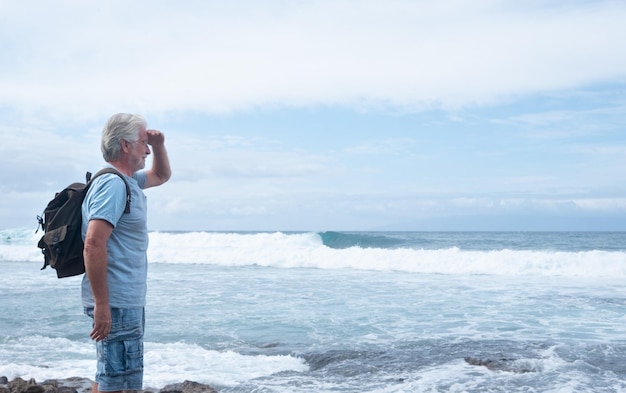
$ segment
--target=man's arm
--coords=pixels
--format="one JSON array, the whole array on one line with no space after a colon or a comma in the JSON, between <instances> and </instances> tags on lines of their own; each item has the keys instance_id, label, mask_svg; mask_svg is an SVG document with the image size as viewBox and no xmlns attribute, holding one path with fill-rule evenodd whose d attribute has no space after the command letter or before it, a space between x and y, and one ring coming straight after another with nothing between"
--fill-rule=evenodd
<instances>
[{"instance_id":1,"label":"man's arm","mask_svg":"<svg viewBox=\"0 0 626 393\"><path fill-rule=\"evenodd\" d=\"M144 188L158 186L168 181L171 175L171 170L168 155L164 143L164 136L162 132L155 130L148 130L148 143L152 148L153 159L151 168L146 171L147 179Z\"/></svg>"},{"instance_id":2,"label":"man's arm","mask_svg":"<svg viewBox=\"0 0 626 393\"><path fill-rule=\"evenodd\" d=\"M94 325L90 335L91 339L99 341L105 338L109 333L111 329L111 317L108 292L107 277L107 267L108 263L107 246L107 242L113 230L113 226L107 221L99 219L94 219L89 222L87 229L83 253L86 273L89 280L94 298L95 305L94 312Z\"/></svg>"}]
</instances>

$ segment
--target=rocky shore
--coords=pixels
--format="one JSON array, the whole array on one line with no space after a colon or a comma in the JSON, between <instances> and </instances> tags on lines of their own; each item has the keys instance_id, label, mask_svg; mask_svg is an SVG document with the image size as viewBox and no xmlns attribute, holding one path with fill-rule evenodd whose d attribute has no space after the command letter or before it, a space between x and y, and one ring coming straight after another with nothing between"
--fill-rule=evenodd
<instances>
[{"instance_id":1,"label":"rocky shore","mask_svg":"<svg viewBox=\"0 0 626 393\"><path fill-rule=\"evenodd\" d=\"M74 378L46 380L42 382L38 382L33 379L27 381L19 377L9 381L7 377L0 377L0 393L91 393L93 381L86 378L72 377ZM185 381L181 383L168 385L160 389L152 389L148 388L138 392L147 393L216 393L218 392L208 385L190 381Z\"/></svg>"}]
</instances>

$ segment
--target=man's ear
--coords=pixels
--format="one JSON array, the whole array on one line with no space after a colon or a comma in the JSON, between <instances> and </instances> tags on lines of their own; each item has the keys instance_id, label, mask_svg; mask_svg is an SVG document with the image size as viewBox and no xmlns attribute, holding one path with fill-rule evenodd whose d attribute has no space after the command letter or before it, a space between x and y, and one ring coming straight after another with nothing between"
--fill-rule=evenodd
<instances>
[{"instance_id":1,"label":"man's ear","mask_svg":"<svg viewBox=\"0 0 626 393\"><path fill-rule=\"evenodd\" d=\"M130 143L127 141L122 139L120 142L121 144L121 148L124 153L128 153L130 149Z\"/></svg>"}]
</instances>

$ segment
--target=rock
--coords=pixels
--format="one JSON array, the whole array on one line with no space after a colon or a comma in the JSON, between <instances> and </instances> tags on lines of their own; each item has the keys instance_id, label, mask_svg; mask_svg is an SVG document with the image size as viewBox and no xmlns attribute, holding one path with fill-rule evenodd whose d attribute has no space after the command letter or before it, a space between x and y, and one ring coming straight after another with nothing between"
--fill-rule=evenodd
<instances>
[{"instance_id":1,"label":"rock","mask_svg":"<svg viewBox=\"0 0 626 393\"><path fill-rule=\"evenodd\" d=\"M19 377L7 383L7 387L10 393L21 393L25 392L25 391L28 386L28 382L23 379Z\"/></svg>"},{"instance_id":2,"label":"rock","mask_svg":"<svg viewBox=\"0 0 626 393\"><path fill-rule=\"evenodd\" d=\"M89 379L81 378L73 378L58 380L47 380L42 383L38 383L33 379L26 381L19 377L18 377L11 381L3 384L7 387L0 386L0 393L80 393L78 392L85 393L90 392L92 383ZM0 382L4 381L0 377Z\"/></svg>"},{"instance_id":3,"label":"rock","mask_svg":"<svg viewBox=\"0 0 626 393\"><path fill-rule=\"evenodd\" d=\"M218 393L208 385L186 380L182 383L168 385L160 389L159 393Z\"/></svg>"},{"instance_id":4,"label":"rock","mask_svg":"<svg viewBox=\"0 0 626 393\"><path fill-rule=\"evenodd\" d=\"M536 372L537 370L530 366L517 363L515 359L499 358L495 360L489 359L482 359L470 357L465 357L464 359L468 364L478 366L483 366L490 370L495 370L504 371L518 373L523 373Z\"/></svg>"},{"instance_id":5,"label":"rock","mask_svg":"<svg viewBox=\"0 0 626 393\"><path fill-rule=\"evenodd\" d=\"M34 385L30 385L25 389L24 393L44 393L46 390L44 386L43 385L39 385L35 384Z\"/></svg>"},{"instance_id":6,"label":"rock","mask_svg":"<svg viewBox=\"0 0 626 393\"><path fill-rule=\"evenodd\" d=\"M74 378L45 380L43 383L37 383L33 378L26 382L23 378L18 377L11 381L4 377L0 377L0 393L91 393L92 381L86 378L72 377ZM208 385L186 380L181 383L168 385L161 389L137 391L125 391L125 393L218 393Z\"/></svg>"}]
</instances>

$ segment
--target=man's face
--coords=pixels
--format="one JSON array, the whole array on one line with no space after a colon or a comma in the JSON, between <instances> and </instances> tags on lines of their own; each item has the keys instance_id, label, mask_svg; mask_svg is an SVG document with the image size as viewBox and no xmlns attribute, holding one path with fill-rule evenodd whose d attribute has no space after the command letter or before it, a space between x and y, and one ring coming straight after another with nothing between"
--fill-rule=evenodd
<instances>
[{"instance_id":1,"label":"man's face","mask_svg":"<svg viewBox=\"0 0 626 393\"><path fill-rule=\"evenodd\" d=\"M139 131L139 138L136 142L130 143L130 149L129 153L130 157L130 162L133 167L135 172L144 168L145 164L146 157L151 153L150 148L148 142L148 136L147 131L143 126Z\"/></svg>"}]
</instances>

